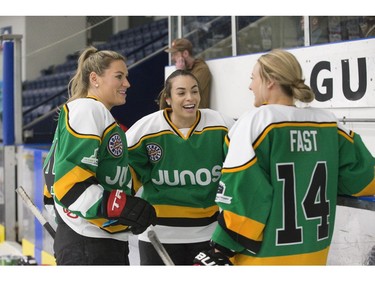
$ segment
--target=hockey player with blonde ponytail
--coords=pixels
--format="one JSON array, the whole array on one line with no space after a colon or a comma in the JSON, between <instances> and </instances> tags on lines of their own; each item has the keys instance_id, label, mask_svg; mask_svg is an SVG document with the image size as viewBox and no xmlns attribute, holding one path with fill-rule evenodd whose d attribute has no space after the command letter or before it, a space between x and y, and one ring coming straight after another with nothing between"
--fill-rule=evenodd
<instances>
[{"instance_id":1,"label":"hockey player with blonde ponytail","mask_svg":"<svg viewBox=\"0 0 375 281\"><path fill-rule=\"evenodd\" d=\"M332 112L317 108L296 106L295 101L310 102L314 99L314 94L304 81L300 64L292 53L278 49L260 56L252 71L250 89L254 95L254 108L243 114L229 132L227 142L227 151L216 199L221 211L218 217L218 224L212 236L212 249L198 253L195 259L195 264L208 265L232 264L237 265L325 265L332 238L338 194L356 196L375 195L375 185L374 170L375 160L362 141L359 135L343 127Z\"/></svg>"}]
</instances>

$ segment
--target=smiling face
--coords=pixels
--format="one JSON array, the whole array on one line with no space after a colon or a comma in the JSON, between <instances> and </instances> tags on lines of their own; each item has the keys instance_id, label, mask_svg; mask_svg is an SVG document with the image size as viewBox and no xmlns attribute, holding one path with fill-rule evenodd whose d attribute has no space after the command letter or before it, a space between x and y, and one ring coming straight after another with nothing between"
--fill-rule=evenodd
<instances>
[{"instance_id":1,"label":"smiling face","mask_svg":"<svg viewBox=\"0 0 375 281\"><path fill-rule=\"evenodd\" d=\"M251 76L251 82L249 88L253 93L254 95L254 107L258 107L268 102L269 96L266 85L265 84L260 75L260 66L258 62L254 67Z\"/></svg>"},{"instance_id":2,"label":"smiling face","mask_svg":"<svg viewBox=\"0 0 375 281\"><path fill-rule=\"evenodd\" d=\"M198 84L196 80L192 77L188 75L181 75L174 77L171 81L171 96L166 99L167 103L171 106L172 110L171 117L172 122L179 128L189 128L194 122L196 118L196 115L200 101L200 94Z\"/></svg>"},{"instance_id":3,"label":"smiling face","mask_svg":"<svg viewBox=\"0 0 375 281\"><path fill-rule=\"evenodd\" d=\"M108 69L105 70L102 76L100 76L95 73L91 73L92 79L94 85L94 89L92 93L95 96L110 110L112 107L120 105L125 104L126 100L126 91L131 86L127 78L128 74L127 66L124 61L120 60L115 60L110 64Z\"/></svg>"}]
</instances>

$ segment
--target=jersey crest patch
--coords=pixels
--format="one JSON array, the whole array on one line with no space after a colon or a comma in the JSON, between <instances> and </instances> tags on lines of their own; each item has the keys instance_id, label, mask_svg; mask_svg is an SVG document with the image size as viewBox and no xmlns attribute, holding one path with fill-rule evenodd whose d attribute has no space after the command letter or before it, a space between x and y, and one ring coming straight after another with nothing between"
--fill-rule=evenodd
<instances>
[{"instance_id":1,"label":"jersey crest patch","mask_svg":"<svg viewBox=\"0 0 375 281\"><path fill-rule=\"evenodd\" d=\"M160 160L162 156L162 149L158 144L154 143L149 143L151 144L147 144L146 147L149 159L153 162L156 162Z\"/></svg>"},{"instance_id":2,"label":"jersey crest patch","mask_svg":"<svg viewBox=\"0 0 375 281\"><path fill-rule=\"evenodd\" d=\"M110 154L117 158L122 156L123 152L123 144L120 136L117 132L110 137L107 147Z\"/></svg>"}]
</instances>

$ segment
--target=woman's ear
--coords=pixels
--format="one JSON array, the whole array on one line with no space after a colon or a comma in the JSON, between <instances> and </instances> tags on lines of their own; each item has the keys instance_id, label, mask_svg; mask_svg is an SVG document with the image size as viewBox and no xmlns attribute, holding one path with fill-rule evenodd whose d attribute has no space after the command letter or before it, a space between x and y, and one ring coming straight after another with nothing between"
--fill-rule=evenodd
<instances>
[{"instance_id":1,"label":"woman's ear","mask_svg":"<svg viewBox=\"0 0 375 281\"><path fill-rule=\"evenodd\" d=\"M98 78L96 73L95 72L91 72L89 76L90 84L96 86L94 87L98 87Z\"/></svg>"},{"instance_id":2,"label":"woman's ear","mask_svg":"<svg viewBox=\"0 0 375 281\"><path fill-rule=\"evenodd\" d=\"M165 99L168 106L172 105L171 104L170 98L167 98Z\"/></svg>"},{"instance_id":3,"label":"woman's ear","mask_svg":"<svg viewBox=\"0 0 375 281\"><path fill-rule=\"evenodd\" d=\"M276 83L272 80L271 80L267 82L267 87L268 89L272 88L275 84Z\"/></svg>"}]
</instances>

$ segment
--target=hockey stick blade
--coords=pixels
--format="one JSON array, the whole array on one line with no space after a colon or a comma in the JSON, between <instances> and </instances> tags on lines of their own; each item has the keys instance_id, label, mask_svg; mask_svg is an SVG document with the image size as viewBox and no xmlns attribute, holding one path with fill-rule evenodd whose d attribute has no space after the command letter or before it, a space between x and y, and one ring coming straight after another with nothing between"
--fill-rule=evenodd
<instances>
[{"instance_id":1,"label":"hockey stick blade","mask_svg":"<svg viewBox=\"0 0 375 281\"><path fill-rule=\"evenodd\" d=\"M55 231L47 220L40 211L35 205L31 199L22 186L19 186L16 190L16 191L20 197L21 197L25 204L37 219L41 224L54 239L55 237Z\"/></svg>"},{"instance_id":2,"label":"hockey stick blade","mask_svg":"<svg viewBox=\"0 0 375 281\"><path fill-rule=\"evenodd\" d=\"M154 230L150 230L147 234L150 241L159 255L160 257L163 261L165 265L169 266L173 266L174 264L172 260L162 244L161 243L156 234Z\"/></svg>"}]
</instances>

